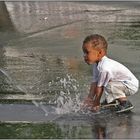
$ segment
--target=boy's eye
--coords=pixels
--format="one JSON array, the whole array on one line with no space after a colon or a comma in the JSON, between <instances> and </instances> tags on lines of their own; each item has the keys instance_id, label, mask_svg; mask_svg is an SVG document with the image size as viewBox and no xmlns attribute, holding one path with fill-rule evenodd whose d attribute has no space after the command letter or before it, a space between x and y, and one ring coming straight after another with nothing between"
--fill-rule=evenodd
<instances>
[{"instance_id":1,"label":"boy's eye","mask_svg":"<svg viewBox=\"0 0 140 140\"><path fill-rule=\"evenodd\" d=\"M84 54L88 54L88 51L87 50L83 50L84 52Z\"/></svg>"},{"instance_id":2,"label":"boy's eye","mask_svg":"<svg viewBox=\"0 0 140 140\"><path fill-rule=\"evenodd\" d=\"M84 56L86 56L88 53L89 52L84 52Z\"/></svg>"},{"instance_id":3,"label":"boy's eye","mask_svg":"<svg viewBox=\"0 0 140 140\"><path fill-rule=\"evenodd\" d=\"M88 50L85 48L83 48L84 55L85 55L89 54L89 50Z\"/></svg>"},{"instance_id":4,"label":"boy's eye","mask_svg":"<svg viewBox=\"0 0 140 140\"><path fill-rule=\"evenodd\" d=\"M88 51L84 52L87 54L90 52Z\"/></svg>"}]
</instances>

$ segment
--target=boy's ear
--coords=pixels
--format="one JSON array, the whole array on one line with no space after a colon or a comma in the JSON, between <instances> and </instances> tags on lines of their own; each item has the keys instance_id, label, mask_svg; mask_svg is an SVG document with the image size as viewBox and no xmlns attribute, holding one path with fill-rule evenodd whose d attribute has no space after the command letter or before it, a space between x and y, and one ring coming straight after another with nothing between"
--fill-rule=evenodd
<instances>
[{"instance_id":1,"label":"boy's ear","mask_svg":"<svg viewBox=\"0 0 140 140\"><path fill-rule=\"evenodd\" d=\"M102 50L100 48L99 50L99 54L102 54Z\"/></svg>"},{"instance_id":2,"label":"boy's ear","mask_svg":"<svg viewBox=\"0 0 140 140\"><path fill-rule=\"evenodd\" d=\"M102 54L104 52L102 51L104 50L100 49L98 50L99 54Z\"/></svg>"},{"instance_id":3,"label":"boy's ear","mask_svg":"<svg viewBox=\"0 0 140 140\"><path fill-rule=\"evenodd\" d=\"M105 53L103 49L99 49L98 53L99 57L102 57Z\"/></svg>"}]
</instances>

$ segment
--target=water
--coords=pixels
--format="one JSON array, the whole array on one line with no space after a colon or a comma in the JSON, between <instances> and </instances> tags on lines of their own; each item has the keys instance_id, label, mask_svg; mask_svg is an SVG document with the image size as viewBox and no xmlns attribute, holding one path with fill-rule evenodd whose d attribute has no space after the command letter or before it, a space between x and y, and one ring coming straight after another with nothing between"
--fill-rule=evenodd
<instances>
[{"instance_id":1,"label":"water","mask_svg":"<svg viewBox=\"0 0 140 140\"><path fill-rule=\"evenodd\" d=\"M135 107L132 113L119 115L106 113L107 114L94 114L90 112L80 112L80 107L82 99L87 95L89 88L90 81L92 80L92 68L84 63L81 47L83 39L88 35L92 33L98 33L104 35L107 39L109 44L108 53L110 57L119 61L131 69L136 76L140 79L140 75L139 71L140 67L140 57L139 48L140 42L139 40L140 34L139 30L140 26L140 17L139 2L65 2L39 2L0 2L0 30L0 39L1 43L0 48L0 106L1 113L0 114L0 138L85 138L140 138L140 129L139 125L140 121L139 115L140 111L139 106L139 93L130 98Z\"/></svg>"}]
</instances>

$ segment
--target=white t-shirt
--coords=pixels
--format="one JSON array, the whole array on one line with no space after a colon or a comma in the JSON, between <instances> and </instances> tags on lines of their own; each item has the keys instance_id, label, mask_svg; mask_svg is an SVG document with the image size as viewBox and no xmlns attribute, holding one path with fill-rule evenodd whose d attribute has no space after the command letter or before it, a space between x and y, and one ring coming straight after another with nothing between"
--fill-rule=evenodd
<instances>
[{"instance_id":1,"label":"white t-shirt","mask_svg":"<svg viewBox=\"0 0 140 140\"><path fill-rule=\"evenodd\" d=\"M103 86L106 87L109 81L120 81L124 83L127 87L135 91L137 91L139 86L139 82L138 80L132 73L129 69L120 63L114 60L110 59L106 56L104 56L98 64L94 64L93 67L93 82L97 82L97 86L99 87Z\"/></svg>"}]
</instances>

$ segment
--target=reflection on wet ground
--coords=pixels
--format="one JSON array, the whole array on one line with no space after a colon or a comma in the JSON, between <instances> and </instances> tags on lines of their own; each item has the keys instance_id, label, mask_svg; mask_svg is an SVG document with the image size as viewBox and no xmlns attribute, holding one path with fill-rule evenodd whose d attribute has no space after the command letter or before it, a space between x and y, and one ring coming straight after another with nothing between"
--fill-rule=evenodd
<instances>
[{"instance_id":1,"label":"reflection on wet ground","mask_svg":"<svg viewBox=\"0 0 140 140\"><path fill-rule=\"evenodd\" d=\"M129 114L116 115L98 116L78 115L63 115L63 117L61 117L54 121L45 123L46 122L37 122L39 123L31 122L23 122L25 123L13 122L1 123L0 128L1 139L2 138L52 138L66 138L64 139L71 138L80 138L85 139L98 138L102 139L103 138L111 139L109 138L133 138L138 138L140 137L139 132L140 130L139 125L139 121L134 119L133 117L134 113L127 113ZM5 132L6 129L6 134Z\"/></svg>"},{"instance_id":2,"label":"reflection on wet ground","mask_svg":"<svg viewBox=\"0 0 140 140\"><path fill-rule=\"evenodd\" d=\"M131 69L136 76L140 79L140 75L139 71L140 67L140 55L139 48L140 42L139 40L140 34L139 30L140 26L140 17L139 2L122 2L121 4L117 2L39 2L0 2L0 59L0 108L1 112L0 117L0 138L140 138L139 131L140 127L139 126L139 94L132 97L131 100L135 106L133 113L128 114L116 115L98 116L86 114L78 114L79 107L81 99L85 96L88 91L92 73L92 68L84 64L81 47L84 37L92 33L96 33L104 35L107 39L109 44L108 53L109 56L121 62ZM54 105L58 112L54 114L49 113L54 111Z\"/></svg>"}]
</instances>

